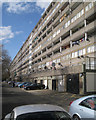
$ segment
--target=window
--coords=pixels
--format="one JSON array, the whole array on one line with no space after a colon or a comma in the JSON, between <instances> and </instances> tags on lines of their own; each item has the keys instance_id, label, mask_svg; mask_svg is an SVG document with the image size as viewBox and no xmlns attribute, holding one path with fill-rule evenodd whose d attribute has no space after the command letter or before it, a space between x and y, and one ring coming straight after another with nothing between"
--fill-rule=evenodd
<instances>
[{"instance_id":1,"label":"window","mask_svg":"<svg viewBox=\"0 0 96 120\"><path fill-rule=\"evenodd\" d=\"M56 35L56 31L53 35L53 39Z\"/></svg>"},{"instance_id":2,"label":"window","mask_svg":"<svg viewBox=\"0 0 96 120\"><path fill-rule=\"evenodd\" d=\"M53 60L54 63L56 63L56 60Z\"/></svg>"},{"instance_id":3,"label":"window","mask_svg":"<svg viewBox=\"0 0 96 120\"><path fill-rule=\"evenodd\" d=\"M96 45L92 45L94 46L90 46L87 48L87 52L90 53L96 51Z\"/></svg>"},{"instance_id":4,"label":"window","mask_svg":"<svg viewBox=\"0 0 96 120\"><path fill-rule=\"evenodd\" d=\"M80 105L87 108L91 109L96 111L96 97L91 97L89 98L88 98L83 101L78 105Z\"/></svg>"},{"instance_id":5,"label":"window","mask_svg":"<svg viewBox=\"0 0 96 120\"><path fill-rule=\"evenodd\" d=\"M88 53L90 53L90 51L91 47L88 47L87 50Z\"/></svg>"},{"instance_id":6,"label":"window","mask_svg":"<svg viewBox=\"0 0 96 120\"><path fill-rule=\"evenodd\" d=\"M74 21L73 17L71 20L71 23L75 22Z\"/></svg>"},{"instance_id":7,"label":"window","mask_svg":"<svg viewBox=\"0 0 96 120\"><path fill-rule=\"evenodd\" d=\"M73 54L76 54L73 56L77 57L78 56L78 52L77 51Z\"/></svg>"},{"instance_id":8,"label":"window","mask_svg":"<svg viewBox=\"0 0 96 120\"><path fill-rule=\"evenodd\" d=\"M79 13L77 13L76 17L79 18Z\"/></svg>"},{"instance_id":9,"label":"window","mask_svg":"<svg viewBox=\"0 0 96 120\"><path fill-rule=\"evenodd\" d=\"M57 32L57 36L60 32L60 28Z\"/></svg>"},{"instance_id":10,"label":"window","mask_svg":"<svg viewBox=\"0 0 96 120\"><path fill-rule=\"evenodd\" d=\"M81 17L84 13L84 9L82 9L81 12Z\"/></svg>"},{"instance_id":11,"label":"window","mask_svg":"<svg viewBox=\"0 0 96 120\"><path fill-rule=\"evenodd\" d=\"M91 9L93 7L93 3L90 3L89 5L89 9Z\"/></svg>"},{"instance_id":12,"label":"window","mask_svg":"<svg viewBox=\"0 0 96 120\"><path fill-rule=\"evenodd\" d=\"M79 18L80 16L80 11L78 14Z\"/></svg>"},{"instance_id":13,"label":"window","mask_svg":"<svg viewBox=\"0 0 96 120\"><path fill-rule=\"evenodd\" d=\"M93 3L92 2L90 3L85 7L85 11L87 12L89 10L93 7Z\"/></svg>"},{"instance_id":14,"label":"window","mask_svg":"<svg viewBox=\"0 0 96 120\"><path fill-rule=\"evenodd\" d=\"M74 58L78 56L78 52L77 51L73 53L72 54L72 58Z\"/></svg>"},{"instance_id":15,"label":"window","mask_svg":"<svg viewBox=\"0 0 96 120\"><path fill-rule=\"evenodd\" d=\"M61 62L60 61L60 57L58 60L57 58L57 63Z\"/></svg>"},{"instance_id":16,"label":"window","mask_svg":"<svg viewBox=\"0 0 96 120\"><path fill-rule=\"evenodd\" d=\"M68 22L68 27L70 24L70 19Z\"/></svg>"},{"instance_id":17,"label":"window","mask_svg":"<svg viewBox=\"0 0 96 120\"><path fill-rule=\"evenodd\" d=\"M79 55L80 56L85 54L86 52L85 48L82 50L80 50L78 51Z\"/></svg>"},{"instance_id":18,"label":"window","mask_svg":"<svg viewBox=\"0 0 96 120\"><path fill-rule=\"evenodd\" d=\"M86 52L85 47L82 52L84 52L82 54L84 55Z\"/></svg>"},{"instance_id":19,"label":"window","mask_svg":"<svg viewBox=\"0 0 96 120\"><path fill-rule=\"evenodd\" d=\"M85 10L88 11L88 6L87 7L86 5Z\"/></svg>"},{"instance_id":20,"label":"window","mask_svg":"<svg viewBox=\"0 0 96 120\"><path fill-rule=\"evenodd\" d=\"M16 120L57 120L59 119L62 120L60 119L65 120L63 119L71 120L70 116L65 112L61 111L43 111L41 112L42 111L39 112L27 113L19 115Z\"/></svg>"},{"instance_id":21,"label":"window","mask_svg":"<svg viewBox=\"0 0 96 120\"><path fill-rule=\"evenodd\" d=\"M75 53L72 53L72 58L76 57L75 56Z\"/></svg>"},{"instance_id":22,"label":"window","mask_svg":"<svg viewBox=\"0 0 96 120\"><path fill-rule=\"evenodd\" d=\"M65 28L67 28L67 23L65 23Z\"/></svg>"},{"instance_id":23,"label":"window","mask_svg":"<svg viewBox=\"0 0 96 120\"><path fill-rule=\"evenodd\" d=\"M50 65L48 61L46 64L46 66L49 66Z\"/></svg>"},{"instance_id":24,"label":"window","mask_svg":"<svg viewBox=\"0 0 96 120\"><path fill-rule=\"evenodd\" d=\"M74 22L76 19L76 15L74 18Z\"/></svg>"},{"instance_id":25,"label":"window","mask_svg":"<svg viewBox=\"0 0 96 120\"><path fill-rule=\"evenodd\" d=\"M65 23L65 28L67 28L70 24L70 19L69 21Z\"/></svg>"},{"instance_id":26,"label":"window","mask_svg":"<svg viewBox=\"0 0 96 120\"><path fill-rule=\"evenodd\" d=\"M63 59L66 59L65 55L64 57L63 55Z\"/></svg>"},{"instance_id":27,"label":"window","mask_svg":"<svg viewBox=\"0 0 96 120\"><path fill-rule=\"evenodd\" d=\"M65 1L63 0L60 1L61 3Z\"/></svg>"}]
</instances>

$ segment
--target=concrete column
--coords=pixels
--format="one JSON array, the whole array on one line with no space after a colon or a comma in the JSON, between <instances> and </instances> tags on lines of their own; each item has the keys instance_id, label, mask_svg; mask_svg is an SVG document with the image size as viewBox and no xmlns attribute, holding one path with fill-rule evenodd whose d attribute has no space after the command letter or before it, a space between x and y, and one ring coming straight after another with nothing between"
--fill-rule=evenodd
<instances>
[{"instance_id":1,"label":"concrete column","mask_svg":"<svg viewBox=\"0 0 96 120\"><path fill-rule=\"evenodd\" d=\"M72 30L70 30L70 36L72 36Z\"/></svg>"},{"instance_id":2,"label":"concrete column","mask_svg":"<svg viewBox=\"0 0 96 120\"><path fill-rule=\"evenodd\" d=\"M70 41L70 48L72 48L72 41Z\"/></svg>"},{"instance_id":3,"label":"concrete column","mask_svg":"<svg viewBox=\"0 0 96 120\"><path fill-rule=\"evenodd\" d=\"M52 23L54 21L53 17L52 19Z\"/></svg>"},{"instance_id":4,"label":"concrete column","mask_svg":"<svg viewBox=\"0 0 96 120\"><path fill-rule=\"evenodd\" d=\"M85 33L85 42L87 39L87 33Z\"/></svg>"},{"instance_id":5,"label":"concrete column","mask_svg":"<svg viewBox=\"0 0 96 120\"><path fill-rule=\"evenodd\" d=\"M60 38L60 42L62 42L61 36Z\"/></svg>"},{"instance_id":6,"label":"concrete column","mask_svg":"<svg viewBox=\"0 0 96 120\"><path fill-rule=\"evenodd\" d=\"M47 46L46 48L46 52L48 50Z\"/></svg>"},{"instance_id":7,"label":"concrete column","mask_svg":"<svg viewBox=\"0 0 96 120\"><path fill-rule=\"evenodd\" d=\"M52 32L54 28L53 27L52 25Z\"/></svg>"},{"instance_id":8,"label":"concrete column","mask_svg":"<svg viewBox=\"0 0 96 120\"><path fill-rule=\"evenodd\" d=\"M53 48L54 44L52 41L52 46Z\"/></svg>"},{"instance_id":9,"label":"concrete column","mask_svg":"<svg viewBox=\"0 0 96 120\"><path fill-rule=\"evenodd\" d=\"M87 22L86 24L86 20L84 20L84 25L86 28Z\"/></svg>"},{"instance_id":10,"label":"concrete column","mask_svg":"<svg viewBox=\"0 0 96 120\"><path fill-rule=\"evenodd\" d=\"M47 33L46 31L46 35L47 37Z\"/></svg>"},{"instance_id":11,"label":"concrete column","mask_svg":"<svg viewBox=\"0 0 96 120\"><path fill-rule=\"evenodd\" d=\"M41 60L42 62L42 57Z\"/></svg>"},{"instance_id":12,"label":"concrete column","mask_svg":"<svg viewBox=\"0 0 96 120\"><path fill-rule=\"evenodd\" d=\"M79 74L79 94L82 94L80 95L84 94L84 76L81 76L81 74Z\"/></svg>"},{"instance_id":13,"label":"concrete column","mask_svg":"<svg viewBox=\"0 0 96 120\"><path fill-rule=\"evenodd\" d=\"M60 54L62 51L62 47L60 47Z\"/></svg>"},{"instance_id":14,"label":"concrete column","mask_svg":"<svg viewBox=\"0 0 96 120\"><path fill-rule=\"evenodd\" d=\"M72 48L72 41L70 41L70 48ZM72 30L70 30L70 38L72 35Z\"/></svg>"},{"instance_id":15,"label":"concrete column","mask_svg":"<svg viewBox=\"0 0 96 120\"><path fill-rule=\"evenodd\" d=\"M72 14L72 10L73 9L69 8L70 12L70 16Z\"/></svg>"},{"instance_id":16,"label":"concrete column","mask_svg":"<svg viewBox=\"0 0 96 120\"><path fill-rule=\"evenodd\" d=\"M49 55L46 55L46 59L48 56Z\"/></svg>"},{"instance_id":17,"label":"concrete column","mask_svg":"<svg viewBox=\"0 0 96 120\"><path fill-rule=\"evenodd\" d=\"M54 55L53 51L52 53L52 57Z\"/></svg>"},{"instance_id":18,"label":"concrete column","mask_svg":"<svg viewBox=\"0 0 96 120\"><path fill-rule=\"evenodd\" d=\"M67 84L66 75L63 75L64 87L64 92L68 91L67 90Z\"/></svg>"},{"instance_id":19,"label":"concrete column","mask_svg":"<svg viewBox=\"0 0 96 120\"><path fill-rule=\"evenodd\" d=\"M61 10L58 11L61 13Z\"/></svg>"}]
</instances>

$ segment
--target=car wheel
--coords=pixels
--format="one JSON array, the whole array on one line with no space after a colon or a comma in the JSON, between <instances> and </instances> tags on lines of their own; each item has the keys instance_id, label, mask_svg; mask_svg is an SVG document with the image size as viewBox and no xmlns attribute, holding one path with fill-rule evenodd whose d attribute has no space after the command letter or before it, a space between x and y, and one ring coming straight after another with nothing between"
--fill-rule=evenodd
<instances>
[{"instance_id":1,"label":"car wheel","mask_svg":"<svg viewBox=\"0 0 96 120\"><path fill-rule=\"evenodd\" d=\"M75 115L75 117L74 115L72 120L80 120L79 116Z\"/></svg>"},{"instance_id":2,"label":"car wheel","mask_svg":"<svg viewBox=\"0 0 96 120\"><path fill-rule=\"evenodd\" d=\"M25 90L30 90L30 88L28 88Z\"/></svg>"},{"instance_id":3,"label":"car wheel","mask_svg":"<svg viewBox=\"0 0 96 120\"><path fill-rule=\"evenodd\" d=\"M40 88L43 89L43 87Z\"/></svg>"}]
</instances>

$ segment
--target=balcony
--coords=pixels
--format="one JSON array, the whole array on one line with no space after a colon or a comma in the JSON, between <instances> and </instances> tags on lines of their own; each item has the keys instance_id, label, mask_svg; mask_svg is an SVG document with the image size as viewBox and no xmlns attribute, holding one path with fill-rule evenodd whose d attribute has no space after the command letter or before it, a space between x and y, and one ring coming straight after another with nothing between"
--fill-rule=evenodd
<instances>
[{"instance_id":1,"label":"balcony","mask_svg":"<svg viewBox=\"0 0 96 120\"><path fill-rule=\"evenodd\" d=\"M46 77L49 76L53 76L57 75L55 76L59 75L63 75L75 73L82 73L83 72L82 65L79 65L75 66L68 66L70 67L66 66L68 67L63 67L56 70L49 69L51 70L47 69L39 71L32 72L30 75L30 77L33 77L31 78L36 77L42 77L40 76L44 77L42 76ZM78 67L77 68L77 66L78 66Z\"/></svg>"}]
</instances>

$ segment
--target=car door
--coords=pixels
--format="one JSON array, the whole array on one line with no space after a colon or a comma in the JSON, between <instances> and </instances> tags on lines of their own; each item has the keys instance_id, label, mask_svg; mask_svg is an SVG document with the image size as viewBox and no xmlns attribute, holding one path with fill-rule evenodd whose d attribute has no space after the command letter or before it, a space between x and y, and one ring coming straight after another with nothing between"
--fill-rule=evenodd
<instances>
[{"instance_id":1,"label":"car door","mask_svg":"<svg viewBox=\"0 0 96 120\"><path fill-rule=\"evenodd\" d=\"M30 87L30 89L35 90L36 88L36 84L32 84Z\"/></svg>"},{"instance_id":2,"label":"car door","mask_svg":"<svg viewBox=\"0 0 96 120\"><path fill-rule=\"evenodd\" d=\"M95 116L95 112L94 107L95 107L94 103L94 99L95 98L92 97L88 98L82 101L79 105L79 113L82 119L83 118L86 119L84 118L89 118L93 120L94 120Z\"/></svg>"}]
</instances>

